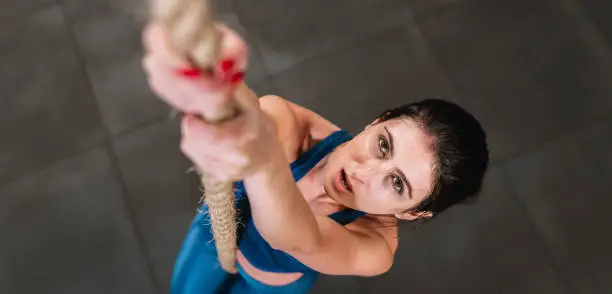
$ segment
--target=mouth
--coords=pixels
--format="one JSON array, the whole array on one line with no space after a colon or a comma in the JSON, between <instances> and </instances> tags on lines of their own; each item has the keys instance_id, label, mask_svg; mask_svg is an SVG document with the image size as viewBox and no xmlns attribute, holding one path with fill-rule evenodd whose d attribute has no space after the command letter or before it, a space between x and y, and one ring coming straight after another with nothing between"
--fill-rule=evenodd
<instances>
[{"instance_id":1,"label":"mouth","mask_svg":"<svg viewBox=\"0 0 612 294\"><path fill-rule=\"evenodd\" d=\"M353 188L350 182L349 178L344 169L342 169L339 174L336 181L337 190L344 193L349 194L353 193Z\"/></svg>"}]
</instances>

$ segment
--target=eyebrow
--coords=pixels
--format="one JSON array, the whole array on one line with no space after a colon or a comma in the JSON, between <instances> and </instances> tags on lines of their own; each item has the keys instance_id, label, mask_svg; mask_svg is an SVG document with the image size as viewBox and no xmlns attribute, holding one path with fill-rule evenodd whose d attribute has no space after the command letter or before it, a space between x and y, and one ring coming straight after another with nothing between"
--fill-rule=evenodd
<instances>
[{"instance_id":1,"label":"eyebrow","mask_svg":"<svg viewBox=\"0 0 612 294\"><path fill-rule=\"evenodd\" d=\"M398 168L395 168L397 172L404 182L408 189L408 195L409 199L413 199L412 192L412 187L410 183L403 172L403 171ZM393 158L395 148L393 136L386 126L384 129L386 132L389 139L389 142L391 146L391 155Z\"/></svg>"}]
</instances>

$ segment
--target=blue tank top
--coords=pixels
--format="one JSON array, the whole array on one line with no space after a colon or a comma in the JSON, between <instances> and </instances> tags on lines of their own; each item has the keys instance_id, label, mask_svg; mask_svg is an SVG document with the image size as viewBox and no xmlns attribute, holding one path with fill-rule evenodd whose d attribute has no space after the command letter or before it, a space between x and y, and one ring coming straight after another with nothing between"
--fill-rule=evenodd
<instances>
[{"instance_id":1,"label":"blue tank top","mask_svg":"<svg viewBox=\"0 0 612 294\"><path fill-rule=\"evenodd\" d=\"M285 252L273 249L261 235L256 228L250 212L250 207L245 188L242 182L236 182L235 187L236 206L240 223L238 233L239 248L251 264L264 271L282 273L314 271ZM351 135L345 131L336 131L299 156L290 166L294 178L296 182L302 178L322 159L341 144L351 139ZM365 215L365 213L350 209L346 209L330 215L332 219L342 225L348 224ZM209 227L208 215L204 213L198 213L193 222ZM208 235L198 240L190 240L194 242L202 242L201 246L215 246L210 242L213 238L210 229ZM198 249L199 245L186 247ZM203 212L207 211L206 207L202 205ZM187 252L181 252L181 256Z\"/></svg>"}]
</instances>

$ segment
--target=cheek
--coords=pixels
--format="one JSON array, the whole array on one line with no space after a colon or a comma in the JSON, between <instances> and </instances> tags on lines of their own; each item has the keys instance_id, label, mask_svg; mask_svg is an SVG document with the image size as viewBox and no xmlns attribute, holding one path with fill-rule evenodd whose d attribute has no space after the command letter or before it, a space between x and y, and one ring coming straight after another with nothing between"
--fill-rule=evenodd
<instances>
[{"instance_id":1,"label":"cheek","mask_svg":"<svg viewBox=\"0 0 612 294\"><path fill-rule=\"evenodd\" d=\"M394 213L393 207L395 203L392 201L392 197L387 193L378 191L374 189L361 192L357 195L355 200L355 204L358 209L368 213L377 214L390 214Z\"/></svg>"}]
</instances>

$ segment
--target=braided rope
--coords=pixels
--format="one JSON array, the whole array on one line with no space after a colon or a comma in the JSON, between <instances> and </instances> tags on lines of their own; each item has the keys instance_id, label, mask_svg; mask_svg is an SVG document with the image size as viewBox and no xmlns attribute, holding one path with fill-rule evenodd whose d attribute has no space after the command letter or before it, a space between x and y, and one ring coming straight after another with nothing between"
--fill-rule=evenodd
<instances>
[{"instance_id":1,"label":"braided rope","mask_svg":"<svg viewBox=\"0 0 612 294\"><path fill-rule=\"evenodd\" d=\"M201 178L205 189L205 193L204 200L208 206L211 223L219 260L222 268L228 272L233 273L237 273L236 264L237 238L236 232L237 228L235 204L234 206L233 182L222 182L209 175L203 174Z\"/></svg>"},{"instance_id":2,"label":"braided rope","mask_svg":"<svg viewBox=\"0 0 612 294\"><path fill-rule=\"evenodd\" d=\"M218 58L222 36L215 26L212 8L208 0L152 0L152 14L154 18L162 23L170 33L170 44L175 51L199 68L204 69L212 68ZM230 273L236 273L237 229L236 212L234 204L233 183L220 181L209 174L201 173L201 180L205 190L204 199L208 207L219 260L223 269ZM236 111L235 105L231 102L223 108L206 110L204 117L208 122L219 122L232 117Z\"/></svg>"}]
</instances>

